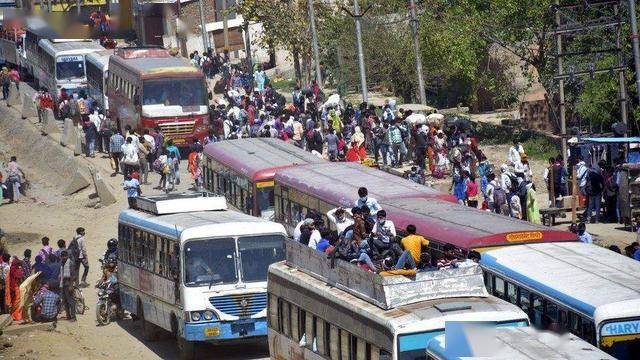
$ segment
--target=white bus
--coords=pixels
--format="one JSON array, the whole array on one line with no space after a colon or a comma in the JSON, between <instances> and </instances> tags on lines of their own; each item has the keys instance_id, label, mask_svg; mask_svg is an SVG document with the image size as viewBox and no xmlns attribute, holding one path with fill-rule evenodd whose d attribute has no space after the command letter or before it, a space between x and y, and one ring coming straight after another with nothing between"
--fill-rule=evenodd
<instances>
[{"instance_id":1,"label":"white bus","mask_svg":"<svg viewBox=\"0 0 640 360\"><path fill-rule=\"evenodd\" d=\"M485 282L488 290L494 295L520 306L530 317L533 324L542 328L561 326L590 343L619 359L640 359L640 262L598 246L579 243L545 243L515 246L488 251L482 254L481 265L485 271Z\"/></svg>"},{"instance_id":2,"label":"white bus","mask_svg":"<svg viewBox=\"0 0 640 360\"><path fill-rule=\"evenodd\" d=\"M540 359L549 360L616 360L613 357L571 334L561 335L549 332L541 332L532 327L511 327L495 329L491 332L476 333L474 338L463 340L462 344L457 342L449 335L449 329L446 330L445 335L439 335L428 343L426 360L457 360L461 359L470 360L475 359L536 360ZM465 338L462 334L457 338ZM446 342L448 337L451 343Z\"/></svg>"},{"instance_id":3,"label":"white bus","mask_svg":"<svg viewBox=\"0 0 640 360\"><path fill-rule=\"evenodd\" d=\"M90 53L105 50L101 45L92 40L61 40L41 39L38 45L38 56L37 60L38 66L35 76L38 81L40 86L46 87L54 98L57 104L62 89L65 89L70 96L74 92L78 93L83 90L86 92L87 88L87 79L85 67L85 56Z\"/></svg>"},{"instance_id":4,"label":"white bus","mask_svg":"<svg viewBox=\"0 0 640 360\"><path fill-rule=\"evenodd\" d=\"M137 199L137 210L125 210L120 213L118 224L118 267L121 303L124 309L142 322L143 337L154 340L162 330L176 337L181 359L194 358L195 342L212 342L217 344L266 336L267 295L266 290L267 269L270 264L283 258L285 231L282 225L226 209L225 197L211 197L200 194L173 194Z\"/></svg>"},{"instance_id":5,"label":"white bus","mask_svg":"<svg viewBox=\"0 0 640 360\"><path fill-rule=\"evenodd\" d=\"M88 54L86 57L86 71L88 91L87 95L93 99L99 107L103 110L105 115L108 113L107 82L108 84L108 70L109 58L114 52L113 48Z\"/></svg>"},{"instance_id":6,"label":"white bus","mask_svg":"<svg viewBox=\"0 0 640 360\"><path fill-rule=\"evenodd\" d=\"M482 282L482 272L478 266L450 270L419 272L413 280L403 276L382 277L340 260L332 268L325 255L298 243L287 241L287 260L269 266L268 290L269 294L269 347L271 359L298 359L413 360L424 359L429 340L444 333L446 321L478 321L497 327L528 326L529 322L525 313L512 304L487 294Z\"/></svg>"}]
</instances>

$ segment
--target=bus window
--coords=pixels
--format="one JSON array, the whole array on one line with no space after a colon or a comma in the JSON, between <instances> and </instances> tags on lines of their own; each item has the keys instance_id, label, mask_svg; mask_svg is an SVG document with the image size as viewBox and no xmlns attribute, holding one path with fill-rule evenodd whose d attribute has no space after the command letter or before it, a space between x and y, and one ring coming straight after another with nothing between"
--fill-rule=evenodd
<instances>
[{"instance_id":1,"label":"bus window","mask_svg":"<svg viewBox=\"0 0 640 360\"><path fill-rule=\"evenodd\" d=\"M516 287L515 285L511 283L507 283L507 300L513 304L517 304L517 296Z\"/></svg>"},{"instance_id":2,"label":"bus window","mask_svg":"<svg viewBox=\"0 0 640 360\"><path fill-rule=\"evenodd\" d=\"M544 300L539 296L535 294L532 295L533 303L533 315L531 318L534 324L540 327L543 326L544 308Z\"/></svg>"},{"instance_id":3,"label":"bus window","mask_svg":"<svg viewBox=\"0 0 640 360\"><path fill-rule=\"evenodd\" d=\"M275 203L274 190L273 186L263 187L259 187L257 184L256 189L256 197L255 199L258 211L258 215L264 219L273 220L275 209L274 210Z\"/></svg>"},{"instance_id":4,"label":"bus window","mask_svg":"<svg viewBox=\"0 0 640 360\"><path fill-rule=\"evenodd\" d=\"M570 310L568 314L569 318L569 328L572 333L580 337L581 335L580 331L581 327L581 317L575 313L571 311Z\"/></svg>"},{"instance_id":5,"label":"bus window","mask_svg":"<svg viewBox=\"0 0 640 360\"><path fill-rule=\"evenodd\" d=\"M590 343L595 345L595 338L596 340L595 332L595 328L594 323L587 319L581 317L582 336L581 337L586 341Z\"/></svg>"},{"instance_id":6,"label":"bus window","mask_svg":"<svg viewBox=\"0 0 640 360\"><path fill-rule=\"evenodd\" d=\"M284 237L281 235L260 235L262 236L244 237L238 238L238 246L242 267L242 278L244 282L266 281L269 265L284 259Z\"/></svg>"},{"instance_id":7,"label":"bus window","mask_svg":"<svg viewBox=\"0 0 640 360\"><path fill-rule=\"evenodd\" d=\"M546 303L545 315L553 322L559 322L558 306L555 303L548 301Z\"/></svg>"},{"instance_id":8,"label":"bus window","mask_svg":"<svg viewBox=\"0 0 640 360\"><path fill-rule=\"evenodd\" d=\"M530 316L531 310L531 306L529 297L530 293L526 290L522 288L519 288L519 302L518 304L522 310Z\"/></svg>"},{"instance_id":9,"label":"bus window","mask_svg":"<svg viewBox=\"0 0 640 360\"><path fill-rule=\"evenodd\" d=\"M235 241L231 238L217 238L219 239L197 240L187 242L184 247L185 275L185 286L194 286L224 284L228 284L237 282L238 276L236 269L236 260Z\"/></svg>"},{"instance_id":10,"label":"bus window","mask_svg":"<svg viewBox=\"0 0 640 360\"><path fill-rule=\"evenodd\" d=\"M500 278L496 276L495 279L495 288L494 292L497 297L505 299L505 283L502 278Z\"/></svg>"},{"instance_id":11,"label":"bus window","mask_svg":"<svg viewBox=\"0 0 640 360\"><path fill-rule=\"evenodd\" d=\"M493 281L493 276L492 274L488 272L484 272L484 280L485 286L489 294L494 294Z\"/></svg>"}]
</instances>

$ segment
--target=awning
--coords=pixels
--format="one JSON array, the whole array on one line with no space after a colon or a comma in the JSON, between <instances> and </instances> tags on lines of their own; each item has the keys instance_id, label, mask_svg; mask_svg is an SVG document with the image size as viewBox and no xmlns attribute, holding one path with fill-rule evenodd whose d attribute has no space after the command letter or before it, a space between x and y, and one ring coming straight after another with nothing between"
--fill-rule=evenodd
<instances>
[{"instance_id":1,"label":"awning","mask_svg":"<svg viewBox=\"0 0 640 360\"><path fill-rule=\"evenodd\" d=\"M616 137L614 138L583 138L582 141L584 142L605 143L640 143L640 137Z\"/></svg>"}]
</instances>

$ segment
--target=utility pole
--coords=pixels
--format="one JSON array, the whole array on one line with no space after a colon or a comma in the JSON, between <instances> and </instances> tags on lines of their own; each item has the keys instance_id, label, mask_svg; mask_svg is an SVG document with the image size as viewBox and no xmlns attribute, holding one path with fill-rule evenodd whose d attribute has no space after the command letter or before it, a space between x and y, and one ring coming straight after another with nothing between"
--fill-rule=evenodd
<instances>
[{"instance_id":1,"label":"utility pole","mask_svg":"<svg viewBox=\"0 0 640 360\"><path fill-rule=\"evenodd\" d=\"M254 78L253 73L253 66L251 50L250 36L249 29L249 21L245 18L243 28L244 26L245 40L245 48L247 64L247 70L251 77L253 83Z\"/></svg>"},{"instance_id":2,"label":"utility pole","mask_svg":"<svg viewBox=\"0 0 640 360\"><path fill-rule=\"evenodd\" d=\"M322 88L323 86L323 82L320 65L320 61L318 45L317 33L315 23L315 16L314 11L313 0L308 0L309 13L311 33L312 37L312 44L315 64L316 78L318 85Z\"/></svg>"},{"instance_id":3,"label":"utility pole","mask_svg":"<svg viewBox=\"0 0 640 360\"><path fill-rule=\"evenodd\" d=\"M207 52L208 46L208 33L206 29L206 23L204 10L204 6L203 4L204 0L198 0L199 8L200 19L202 36L203 48L203 53ZM179 3L180 0L178 0Z\"/></svg>"},{"instance_id":4,"label":"utility pole","mask_svg":"<svg viewBox=\"0 0 640 360\"><path fill-rule=\"evenodd\" d=\"M628 124L627 103L626 82L625 75L625 71L619 71L619 85L620 107L621 117L622 123L626 125ZM625 65L624 57L622 49L621 40L621 33L622 29L621 26L616 26L616 46L618 58L618 67L624 67ZM617 4L614 7L614 14L622 23L622 18L620 10Z\"/></svg>"},{"instance_id":5,"label":"utility pole","mask_svg":"<svg viewBox=\"0 0 640 360\"><path fill-rule=\"evenodd\" d=\"M140 29L140 36L141 44L139 45L145 45L146 43L146 35L144 19L145 18L144 13L144 2L140 2L138 8L138 13Z\"/></svg>"},{"instance_id":6,"label":"utility pole","mask_svg":"<svg viewBox=\"0 0 640 360\"><path fill-rule=\"evenodd\" d=\"M229 49L228 25L228 17L226 12L227 8L227 0L222 0L222 5L223 25L224 46L224 49L228 51Z\"/></svg>"},{"instance_id":7,"label":"utility pole","mask_svg":"<svg viewBox=\"0 0 640 360\"><path fill-rule=\"evenodd\" d=\"M81 1L83 0L77 0L76 4L77 8L77 15L80 16L81 14Z\"/></svg>"},{"instance_id":8,"label":"utility pole","mask_svg":"<svg viewBox=\"0 0 640 360\"><path fill-rule=\"evenodd\" d=\"M364 15L360 13L360 10L358 0L354 0L354 14L356 29L356 36L358 55L360 77L362 96L363 102L368 102L368 96L365 67L363 50L362 43L361 26L360 21L360 17Z\"/></svg>"},{"instance_id":9,"label":"utility pole","mask_svg":"<svg viewBox=\"0 0 640 360\"><path fill-rule=\"evenodd\" d=\"M568 166L567 151L566 124L565 94L564 91L564 78L559 78L559 102L560 100L559 108L560 114L561 140L561 144L563 163L563 167ZM558 60L557 67L558 74L564 74L562 52L562 35L557 32L556 39L556 44ZM559 9L556 9L555 14L555 24L557 28L561 28L561 18ZM559 7L559 0L555 0L556 7Z\"/></svg>"},{"instance_id":10,"label":"utility pole","mask_svg":"<svg viewBox=\"0 0 640 360\"><path fill-rule=\"evenodd\" d=\"M637 93L639 104L640 102L640 50L638 30L636 14L635 3L636 0L629 0L629 10L631 26L632 34L632 45L635 67L636 84L637 88Z\"/></svg>"},{"instance_id":11,"label":"utility pole","mask_svg":"<svg viewBox=\"0 0 640 360\"><path fill-rule=\"evenodd\" d=\"M51 0L47 0L47 10L50 14L52 11L52 2Z\"/></svg>"},{"instance_id":12,"label":"utility pole","mask_svg":"<svg viewBox=\"0 0 640 360\"><path fill-rule=\"evenodd\" d=\"M416 17L415 4L414 0L409 0L412 33L413 37L414 49L416 65L416 69L418 78L418 87L420 103L423 105L426 105L426 96L421 57L420 46L418 36L418 21Z\"/></svg>"}]
</instances>

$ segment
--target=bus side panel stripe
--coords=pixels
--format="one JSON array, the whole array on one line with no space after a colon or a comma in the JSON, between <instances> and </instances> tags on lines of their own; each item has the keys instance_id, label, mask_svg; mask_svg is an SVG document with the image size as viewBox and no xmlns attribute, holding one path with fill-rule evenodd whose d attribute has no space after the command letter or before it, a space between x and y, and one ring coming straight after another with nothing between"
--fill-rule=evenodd
<instances>
[{"instance_id":1,"label":"bus side panel stripe","mask_svg":"<svg viewBox=\"0 0 640 360\"><path fill-rule=\"evenodd\" d=\"M489 254L485 253L482 254L481 263L484 267L529 286L536 290L542 294L556 299L571 306L593 318L595 308L594 306L567 295L549 286L514 271L499 263L495 257Z\"/></svg>"}]
</instances>

